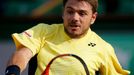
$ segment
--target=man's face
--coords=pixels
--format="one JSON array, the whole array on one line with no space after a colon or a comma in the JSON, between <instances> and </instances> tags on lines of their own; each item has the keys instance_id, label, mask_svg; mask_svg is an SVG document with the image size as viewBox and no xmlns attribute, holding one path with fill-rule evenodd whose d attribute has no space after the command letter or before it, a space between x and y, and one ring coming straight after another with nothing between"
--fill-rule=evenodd
<instances>
[{"instance_id":1,"label":"man's face","mask_svg":"<svg viewBox=\"0 0 134 75\"><path fill-rule=\"evenodd\" d=\"M91 24L93 24L96 18L96 14L98 13L93 13L92 10L92 6L87 2L83 0L84 1L74 0L68 0L68 1L65 6L63 15L64 25L65 30L68 35L72 38L77 38L83 36L88 30Z\"/></svg>"}]
</instances>

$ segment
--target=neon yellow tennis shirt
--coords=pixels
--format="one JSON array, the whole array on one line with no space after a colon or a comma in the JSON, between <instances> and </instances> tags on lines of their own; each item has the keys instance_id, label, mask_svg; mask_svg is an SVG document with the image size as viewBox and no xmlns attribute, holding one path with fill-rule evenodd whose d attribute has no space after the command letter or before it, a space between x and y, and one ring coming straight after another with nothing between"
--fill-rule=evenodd
<instances>
[{"instance_id":1,"label":"neon yellow tennis shirt","mask_svg":"<svg viewBox=\"0 0 134 75\"><path fill-rule=\"evenodd\" d=\"M71 39L64 31L64 29L63 24L57 24L49 25L41 23L19 34L17 33L15 33L12 35L16 44L16 47L20 46L18 45L23 45L28 48L32 51L33 55L38 54L37 58L38 64L37 70L35 75L41 75L41 74L45 69L47 64L56 56L60 54L66 54L68 53L77 55L81 57L85 62L86 63L91 75L95 75L96 70L97 71L100 71L101 75L127 75L131 72L122 69L121 65L119 63L117 58L111 45L106 42L102 39L94 32L89 29L87 34L83 37L79 39ZM54 61L50 68L50 75L86 75L83 67L80 62L76 59L72 57L61 57L63 58L59 58Z\"/></svg>"}]
</instances>

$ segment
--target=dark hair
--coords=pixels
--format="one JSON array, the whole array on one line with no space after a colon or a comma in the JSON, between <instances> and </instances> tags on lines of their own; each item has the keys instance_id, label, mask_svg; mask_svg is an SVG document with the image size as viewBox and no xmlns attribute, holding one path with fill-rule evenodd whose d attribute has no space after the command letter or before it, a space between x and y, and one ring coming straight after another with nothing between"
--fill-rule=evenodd
<instances>
[{"instance_id":1,"label":"dark hair","mask_svg":"<svg viewBox=\"0 0 134 75\"><path fill-rule=\"evenodd\" d=\"M87 1L92 7L92 9L93 13L97 11L98 7L98 0L78 0L81 1ZM63 6L65 7L66 4L68 0L63 0Z\"/></svg>"}]
</instances>

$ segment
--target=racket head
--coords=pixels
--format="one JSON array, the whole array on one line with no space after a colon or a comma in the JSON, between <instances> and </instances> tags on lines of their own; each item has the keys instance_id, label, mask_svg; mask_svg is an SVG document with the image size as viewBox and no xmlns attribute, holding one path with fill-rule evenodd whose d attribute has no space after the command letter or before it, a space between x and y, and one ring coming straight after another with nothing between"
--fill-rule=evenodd
<instances>
[{"instance_id":1,"label":"racket head","mask_svg":"<svg viewBox=\"0 0 134 75\"><path fill-rule=\"evenodd\" d=\"M49 75L49 71L50 67L54 60L55 60L60 57L69 56L71 56L75 58L80 61L80 62L83 66L85 70L86 74L86 75L90 75L88 68L86 64L83 59L78 56L79 55L71 54L61 54L55 57L50 61L46 67L46 68L42 74L43 75Z\"/></svg>"}]
</instances>

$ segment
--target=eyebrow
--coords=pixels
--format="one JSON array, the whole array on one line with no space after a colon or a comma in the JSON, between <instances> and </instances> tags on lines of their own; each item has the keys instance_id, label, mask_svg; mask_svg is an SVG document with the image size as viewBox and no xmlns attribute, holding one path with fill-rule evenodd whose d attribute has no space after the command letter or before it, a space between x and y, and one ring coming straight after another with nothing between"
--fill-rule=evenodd
<instances>
[{"instance_id":1,"label":"eyebrow","mask_svg":"<svg viewBox=\"0 0 134 75\"><path fill-rule=\"evenodd\" d=\"M65 8L70 9L71 9L75 10L75 9L70 6L69 6ZM77 10L78 11L83 11L87 13L87 10L82 10L84 9L80 10Z\"/></svg>"},{"instance_id":2,"label":"eyebrow","mask_svg":"<svg viewBox=\"0 0 134 75\"><path fill-rule=\"evenodd\" d=\"M69 6L65 8L71 9L75 9L70 6Z\"/></svg>"}]
</instances>

